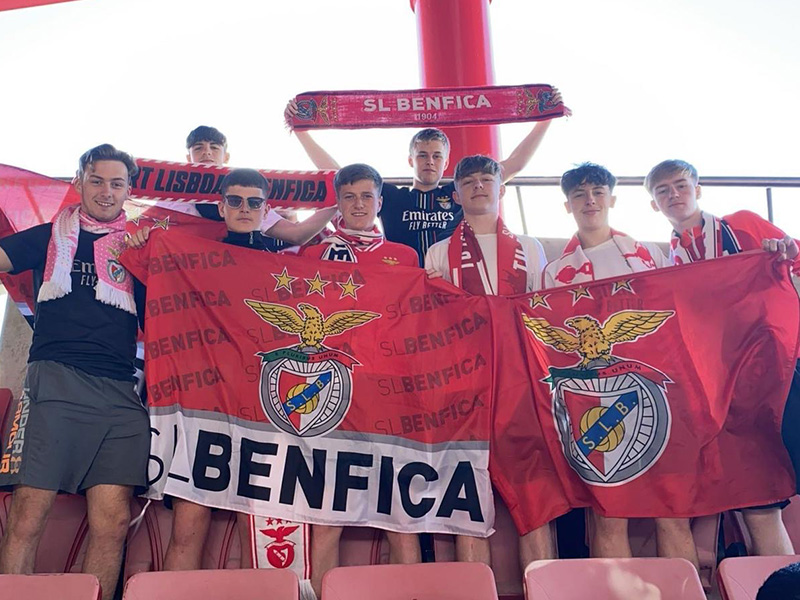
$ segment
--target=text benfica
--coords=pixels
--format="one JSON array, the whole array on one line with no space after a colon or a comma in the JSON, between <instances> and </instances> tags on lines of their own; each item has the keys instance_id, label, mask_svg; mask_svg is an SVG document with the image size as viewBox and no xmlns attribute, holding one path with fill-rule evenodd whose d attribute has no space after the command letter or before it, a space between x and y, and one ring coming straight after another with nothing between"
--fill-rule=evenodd
<instances>
[{"instance_id":1,"label":"text benfica","mask_svg":"<svg viewBox=\"0 0 800 600\"><path fill-rule=\"evenodd\" d=\"M288 445L284 465L273 465L268 458L279 454L278 444L241 438L239 472L232 473L230 464L233 450L231 437L225 434L200 430L192 470L192 481L197 488L213 492L222 492L235 484L237 495L269 502L275 493L280 504L293 506L298 491L303 495L310 508L322 510L326 486L334 486L330 509L336 512L347 512L349 502L372 502L377 513L389 515L398 508L392 503L394 487L398 487L402 510L411 518L421 518L433 510L438 518L451 518L455 511L465 511L473 522L484 522L474 471L470 461L460 461L453 470L448 481L436 487L437 496L422 496L411 492L413 479L418 478L430 483L438 481L440 476L434 467L424 462L410 462L401 467L395 476L394 456L377 457L370 454L348 451L335 451L335 458L328 459L328 449L314 448L308 461L300 446ZM279 491L252 483L251 475L270 477L274 466L282 475ZM370 478L361 474L365 469L378 470L377 490L369 489Z\"/></svg>"},{"instance_id":2,"label":"text benfica","mask_svg":"<svg viewBox=\"0 0 800 600\"><path fill-rule=\"evenodd\" d=\"M363 101L362 112L421 111L447 110L452 108L461 109L491 108L491 104L485 95L463 94L465 95L447 95L419 96L411 98L400 97L393 100L381 98L368 98Z\"/></svg>"}]
</instances>

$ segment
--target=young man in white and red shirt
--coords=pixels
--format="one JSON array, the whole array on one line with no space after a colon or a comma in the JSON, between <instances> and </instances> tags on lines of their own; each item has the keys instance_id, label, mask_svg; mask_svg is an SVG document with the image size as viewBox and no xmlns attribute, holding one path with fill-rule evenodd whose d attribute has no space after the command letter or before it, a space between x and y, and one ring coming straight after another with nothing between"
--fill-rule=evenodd
<instances>
[{"instance_id":1,"label":"young man in white and red shirt","mask_svg":"<svg viewBox=\"0 0 800 600\"><path fill-rule=\"evenodd\" d=\"M515 235L506 228L500 216L500 201L505 193L501 164L488 157L477 155L463 158L456 167L453 200L462 207L464 218L449 239L438 242L428 249L425 259L425 267L430 277L441 277L469 293L479 295L514 295L538 290L546 260L542 245L535 238ZM555 558L555 548L549 523L519 537L521 563L527 565L531 560ZM491 563L489 539L464 536L456 536L456 556L457 560Z\"/></svg>"},{"instance_id":2,"label":"young man in white and red shirt","mask_svg":"<svg viewBox=\"0 0 800 600\"><path fill-rule=\"evenodd\" d=\"M609 213L617 201L613 193L617 179L604 167L591 163L584 163L562 175L561 188L566 197L564 205L568 213L572 214L579 230L568 242L561 256L547 265L543 279L543 288L558 287L612 277L617 277L669 266L668 261L656 244L639 242L621 232L612 229L609 224ZM590 541L592 557L630 557L632 553L628 533L628 519L604 517L591 510L594 531ZM699 568L697 552L692 535L689 520L685 518L655 518L658 555L664 557L685 558Z\"/></svg>"},{"instance_id":3,"label":"young man in white and red shirt","mask_svg":"<svg viewBox=\"0 0 800 600\"><path fill-rule=\"evenodd\" d=\"M652 198L651 205L654 210L663 213L673 227L670 245L670 262L679 265L757 249L776 253L778 259L793 261L792 269L794 273L800 272L800 253L797 242L774 225L750 211L739 211L721 218L700 210L698 202L702 192L696 168L687 162L680 160L666 160L655 166L646 177L645 186ZM752 538L754 551L759 555L790 555L794 553L792 544L782 520L780 510L788 504L788 500L766 506L743 508L742 515ZM786 430L791 428L791 416L799 418L800 398L795 399L798 393L798 373L796 369L784 416L784 439L793 461L797 465L796 434Z\"/></svg>"},{"instance_id":4,"label":"young man in white and red shirt","mask_svg":"<svg viewBox=\"0 0 800 600\"><path fill-rule=\"evenodd\" d=\"M417 132L410 141L408 163L414 169L413 184L411 188L385 184L383 190L384 201L379 214L387 240L411 246L417 253L420 266L424 264L426 252L434 243L448 239L462 220L461 206L453 201L454 183L441 184L441 180L450 160L450 143L444 132L435 128L426 128ZM552 120L538 122L507 158L501 161L503 184L519 173L533 157L549 128ZM314 140L308 131L295 131L298 140L317 168L322 169L339 169L338 162ZM297 103L293 99L286 106L287 126L291 128L289 117L297 114ZM554 89L553 103L562 103L560 91ZM566 116L572 115L567 108Z\"/></svg>"},{"instance_id":5,"label":"young man in white and red shirt","mask_svg":"<svg viewBox=\"0 0 800 600\"><path fill-rule=\"evenodd\" d=\"M299 256L325 260L372 265L418 267L416 253L408 246L387 241L374 224L382 203L382 178L375 169L365 164L352 164L340 169L335 176L334 183L338 207L341 215L334 233L318 244L300 248ZM322 578L327 571L339 566L339 544L343 527L314 525L311 532L311 585L317 597L321 597ZM417 563L421 561L421 552L417 535L386 531L390 552L390 562L396 564ZM307 582L303 581L301 585L301 597L308 597Z\"/></svg>"}]
</instances>

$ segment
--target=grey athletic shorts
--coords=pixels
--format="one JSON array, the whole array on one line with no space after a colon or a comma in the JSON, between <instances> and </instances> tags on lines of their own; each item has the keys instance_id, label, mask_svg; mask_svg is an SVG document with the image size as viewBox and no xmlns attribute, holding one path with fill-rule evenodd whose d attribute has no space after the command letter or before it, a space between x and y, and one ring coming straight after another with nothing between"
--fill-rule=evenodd
<instances>
[{"instance_id":1,"label":"grey athletic shorts","mask_svg":"<svg viewBox=\"0 0 800 600\"><path fill-rule=\"evenodd\" d=\"M29 364L22 398L12 405L0 448L0 487L23 485L43 489L76 493L99 484L132 485L139 493L146 488L146 473L150 444L149 417L135 392L133 383L94 376L74 367L53 361L37 361Z\"/></svg>"}]
</instances>

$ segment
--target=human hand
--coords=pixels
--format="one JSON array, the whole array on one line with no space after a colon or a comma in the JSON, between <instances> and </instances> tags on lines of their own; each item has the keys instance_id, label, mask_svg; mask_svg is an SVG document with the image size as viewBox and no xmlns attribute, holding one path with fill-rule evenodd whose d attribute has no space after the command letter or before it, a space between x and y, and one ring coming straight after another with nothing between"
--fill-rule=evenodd
<instances>
[{"instance_id":1,"label":"human hand","mask_svg":"<svg viewBox=\"0 0 800 600\"><path fill-rule=\"evenodd\" d=\"M132 234L126 233L124 238L129 248L136 249L144 247L149 237L151 229L150 227L145 227Z\"/></svg>"}]
</instances>

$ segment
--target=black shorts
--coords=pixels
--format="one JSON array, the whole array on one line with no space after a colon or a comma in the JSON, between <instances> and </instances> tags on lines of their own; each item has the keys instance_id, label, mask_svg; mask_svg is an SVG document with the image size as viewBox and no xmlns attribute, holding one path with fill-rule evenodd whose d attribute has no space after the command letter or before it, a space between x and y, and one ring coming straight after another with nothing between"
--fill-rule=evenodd
<instances>
[{"instance_id":1,"label":"black shorts","mask_svg":"<svg viewBox=\"0 0 800 600\"><path fill-rule=\"evenodd\" d=\"M0 462L0 487L23 485L49 490L77 493L99 484L134 486L138 494L147 487L146 471L150 445L149 417L134 390L133 383L94 376L74 367L53 361L36 361L29 364L22 397L12 407L2 444Z\"/></svg>"}]
</instances>

